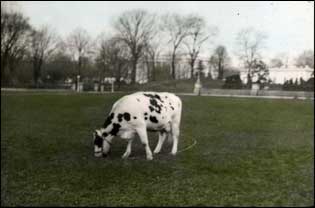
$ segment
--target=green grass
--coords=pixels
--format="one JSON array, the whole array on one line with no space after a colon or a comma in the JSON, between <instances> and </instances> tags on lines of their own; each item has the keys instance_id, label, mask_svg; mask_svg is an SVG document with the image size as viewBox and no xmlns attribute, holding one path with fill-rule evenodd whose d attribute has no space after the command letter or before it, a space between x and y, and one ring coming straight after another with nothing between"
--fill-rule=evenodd
<instances>
[{"instance_id":1,"label":"green grass","mask_svg":"<svg viewBox=\"0 0 315 208\"><path fill-rule=\"evenodd\" d=\"M198 143L195 147L179 154L175 157L170 156L171 144L166 143L161 154L155 156L153 161L145 161L145 151L138 140L134 145L131 159L124 160L120 159L125 150L126 142L119 139L115 139L110 158L93 158L92 131L101 125L115 100L123 94L106 94L102 95L72 94L66 95L50 93L38 94L26 93L2 93L1 98L1 205L10 206L20 205L31 206L163 206L308 206L314 205L314 120L313 101L247 99L182 96L183 104L183 113L179 149L183 149L196 139ZM156 135L150 134L151 150L157 142Z\"/></svg>"}]
</instances>

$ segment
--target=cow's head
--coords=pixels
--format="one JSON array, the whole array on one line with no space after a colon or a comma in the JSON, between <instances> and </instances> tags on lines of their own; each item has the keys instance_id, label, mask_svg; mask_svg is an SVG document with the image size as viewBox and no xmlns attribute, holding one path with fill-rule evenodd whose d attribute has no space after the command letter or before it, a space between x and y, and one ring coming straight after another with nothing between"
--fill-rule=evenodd
<instances>
[{"instance_id":1,"label":"cow's head","mask_svg":"<svg viewBox=\"0 0 315 208\"><path fill-rule=\"evenodd\" d=\"M99 130L95 130L94 134L93 132L94 151L94 156L97 157L102 157L100 156L106 157L110 150L110 147L111 143L106 132L101 133L101 131Z\"/></svg>"}]
</instances>

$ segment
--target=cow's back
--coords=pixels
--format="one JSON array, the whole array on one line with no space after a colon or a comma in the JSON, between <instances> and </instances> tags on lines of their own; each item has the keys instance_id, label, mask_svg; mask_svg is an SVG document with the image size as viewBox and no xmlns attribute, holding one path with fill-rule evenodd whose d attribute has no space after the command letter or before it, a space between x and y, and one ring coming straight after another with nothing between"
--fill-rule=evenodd
<instances>
[{"instance_id":1,"label":"cow's back","mask_svg":"<svg viewBox=\"0 0 315 208\"><path fill-rule=\"evenodd\" d=\"M134 125L140 124L144 122L149 129L157 129L161 126L166 125L166 123L173 122L174 118L180 121L182 104L180 98L173 93L161 92L138 92L125 96L121 98L114 104L111 112L113 112L117 115L127 114L130 115L130 119L129 124Z\"/></svg>"}]
</instances>

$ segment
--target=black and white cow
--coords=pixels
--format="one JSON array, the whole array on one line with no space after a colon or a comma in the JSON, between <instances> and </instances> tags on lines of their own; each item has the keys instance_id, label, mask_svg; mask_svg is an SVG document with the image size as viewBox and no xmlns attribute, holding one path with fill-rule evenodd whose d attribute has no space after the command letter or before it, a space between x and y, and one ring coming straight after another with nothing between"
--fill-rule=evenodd
<instances>
[{"instance_id":1,"label":"black and white cow","mask_svg":"<svg viewBox=\"0 0 315 208\"><path fill-rule=\"evenodd\" d=\"M146 150L146 157L149 161L153 159L152 153L150 148L147 134L147 130L152 131L159 131L159 138L158 143L153 153L159 153L164 142L167 136L170 136L173 140L173 144L171 154L176 155L177 151L179 132L180 134L180 126L182 103L179 97L171 93L145 92L138 92L136 93L124 96L114 103L113 107L101 129L95 130L93 135L94 143L94 154L96 157L105 156L108 154L112 141L115 136L119 136L124 139L128 140L127 149L121 158L126 158L130 155L133 139L136 133L139 135L140 139Z\"/></svg>"}]
</instances>

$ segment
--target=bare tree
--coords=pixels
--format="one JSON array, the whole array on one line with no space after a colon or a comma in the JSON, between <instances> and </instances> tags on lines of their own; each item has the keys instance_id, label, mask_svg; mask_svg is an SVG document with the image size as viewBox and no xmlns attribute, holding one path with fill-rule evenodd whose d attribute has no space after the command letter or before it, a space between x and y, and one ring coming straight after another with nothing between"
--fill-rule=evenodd
<instances>
[{"instance_id":1,"label":"bare tree","mask_svg":"<svg viewBox=\"0 0 315 208\"><path fill-rule=\"evenodd\" d=\"M178 51L179 47L180 47L184 40L189 34L189 24L190 22L187 17L178 15L179 14L175 14L169 15L169 14L163 17L164 26L163 24L163 30L168 33L169 37L169 41L168 41L171 45L171 75L173 79L176 79L176 71L175 67L176 63L176 58Z\"/></svg>"},{"instance_id":2,"label":"bare tree","mask_svg":"<svg viewBox=\"0 0 315 208\"><path fill-rule=\"evenodd\" d=\"M307 66L314 69L314 51L312 50L306 50L304 51L297 57L295 65L299 67L303 67Z\"/></svg>"},{"instance_id":3,"label":"bare tree","mask_svg":"<svg viewBox=\"0 0 315 208\"><path fill-rule=\"evenodd\" d=\"M21 58L25 55L28 42L28 37L31 26L30 27L29 21L22 13L13 11L8 11L4 2L1 2L1 84L7 84L10 80L12 75L15 67Z\"/></svg>"},{"instance_id":4,"label":"bare tree","mask_svg":"<svg viewBox=\"0 0 315 208\"><path fill-rule=\"evenodd\" d=\"M214 53L210 58L210 64L214 69L218 70L218 79L222 80L223 78L225 68L226 68L230 61L230 59L229 57L226 49L225 46L220 45L215 49Z\"/></svg>"},{"instance_id":5,"label":"bare tree","mask_svg":"<svg viewBox=\"0 0 315 208\"><path fill-rule=\"evenodd\" d=\"M35 85L38 87L38 82L41 75L41 70L44 63L47 59L50 54L56 49L57 45L57 38L55 34L52 30L50 30L48 26L42 26L37 30L33 30L31 34L30 54L31 56L33 67L33 77Z\"/></svg>"},{"instance_id":6,"label":"bare tree","mask_svg":"<svg viewBox=\"0 0 315 208\"><path fill-rule=\"evenodd\" d=\"M89 55L92 53L92 42L90 37L86 30L81 28L76 28L76 29L72 31L72 32L67 39L67 45L69 49L72 54L75 61L77 62L78 73L81 77L82 70L84 63L84 59Z\"/></svg>"},{"instance_id":7,"label":"bare tree","mask_svg":"<svg viewBox=\"0 0 315 208\"><path fill-rule=\"evenodd\" d=\"M251 72L255 59L259 60L260 58L261 60L261 51L263 48L267 37L263 32L257 31L253 28L245 28L247 29L242 29L237 35L236 39L237 47L237 53L236 53L239 58L243 63L244 66L247 70L247 75L248 83L247 81L248 86L251 86Z\"/></svg>"},{"instance_id":8,"label":"bare tree","mask_svg":"<svg viewBox=\"0 0 315 208\"><path fill-rule=\"evenodd\" d=\"M118 90L120 87L122 78L126 78L128 71L129 55L126 49L126 45L121 42L115 37L114 37L107 39L103 37L102 38L103 34L99 39L99 46L97 50L97 54L96 61L100 69L99 72L99 80L101 84L104 79L105 75L113 77L115 77L118 86Z\"/></svg>"},{"instance_id":9,"label":"bare tree","mask_svg":"<svg viewBox=\"0 0 315 208\"><path fill-rule=\"evenodd\" d=\"M132 68L132 72L131 77L132 83L136 83L137 69L137 64L139 60L143 54L145 44L151 39L154 34L154 28L155 26L154 21L155 17L143 10L131 10L123 13L118 17L114 23L114 27L117 33L118 39L123 42L128 46L129 51L131 55Z\"/></svg>"},{"instance_id":10,"label":"bare tree","mask_svg":"<svg viewBox=\"0 0 315 208\"><path fill-rule=\"evenodd\" d=\"M157 35L151 41L146 43L145 46L145 56L144 56L147 66L148 70L147 77L148 81L155 81L156 79L156 62L160 54L161 50L160 45L160 41ZM156 32L155 34L157 34Z\"/></svg>"},{"instance_id":11,"label":"bare tree","mask_svg":"<svg viewBox=\"0 0 315 208\"><path fill-rule=\"evenodd\" d=\"M193 78L194 74L195 63L201 50L202 45L210 38L215 36L216 35L218 31L217 27L212 27L207 30L205 20L201 17L197 15L189 15L187 22L188 20L189 29L187 38L184 41L184 43L188 49L190 69L190 77Z\"/></svg>"},{"instance_id":12,"label":"bare tree","mask_svg":"<svg viewBox=\"0 0 315 208\"><path fill-rule=\"evenodd\" d=\"M64 81L71 77L73 77L75 74L73 67L75 63L73 63L71 56L67 53L66 48L64 45L63 46L61 41L57 43L57 46L55 50L48 56L47 57L45 61L45 70L42 71L41 77L45 78L46 80L44 81L48 81L52 83Z\"/></svg>"}]
</instances>

